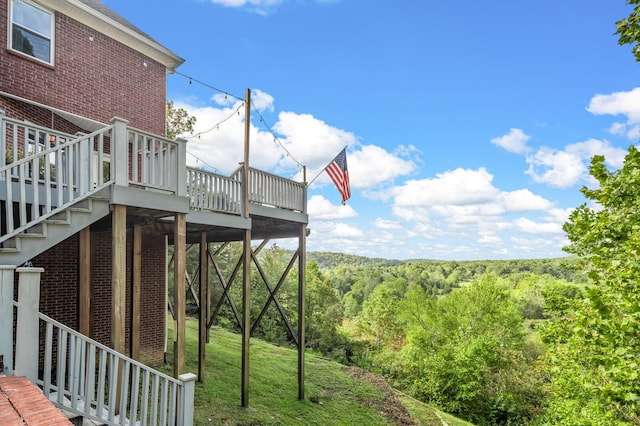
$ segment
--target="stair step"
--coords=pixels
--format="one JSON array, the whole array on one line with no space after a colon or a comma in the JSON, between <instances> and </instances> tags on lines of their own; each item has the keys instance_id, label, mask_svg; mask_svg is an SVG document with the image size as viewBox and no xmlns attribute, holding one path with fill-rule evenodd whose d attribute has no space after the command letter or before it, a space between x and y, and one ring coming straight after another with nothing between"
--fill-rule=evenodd
<instances>
[{"instance_id":1,"label":"stair step","mask_svg":"<svg viewBox=\"0 0 640 426\"><path fill-rule=\"evenodd\" d=\"M70 222L70 214L68 210L68 209L57 213L51 216L47 219L46 218L45 222L52 223L66 223Z\"/></svg>"},{"instance_id":2,"label":"stair step","mask_svg":"<svg viewBox=\"0 0 640 426\"><path fill-rule=\"evenodd\" d=\"M4 252L19 252L20 250L20 242L18 238L12 237L0 243L0 249Z\"/></svg>"},{"instance_id":3,"label":"stair step","mask_svg":"<svg viewBox=\"0 0 640 426\"><path fill-rule=\"evenodd\" d=\"M45 234L39 233L34 233L28 232L30 233L22 233L15 236L18 238L45 238L46 236Z\"/></svg>"},{"instance_id":4,"label":"stair step","mask_svg":"<svg viewBox=\"0 0 640 426\"><path fill-rule=\"evenodd\" d=\"M32 226L18 236L25 236L30 237L28 236L46 237L47 233L47 225L41 222Z\"/></svg>"},{"instance_id":5,"label":"stair step","mask_svg":"<svg viewBox=\"0 0 640 426\"><path fill-rule=\"evenodd\" d=\"M0 253L8 264L21 264L65 239L109 213L109 200L104 198L91 198L80 200L65 209L49 216L42 216L34 218L34 222L17 234L13 231L2 237L7 239L0 243Z\"/></svg>"},{"instance_id":6,"label":"stair step","mask_svg":"<svg viewBox=\"0 0 640 426\"><path fill-rule=\"evenodd\" d=\"M91 213L93 209L92 208L92 202L91 198L87 198L87 199L82 200L74 205L68 209L69 211L80 212Z\"/></svg>"}]
</instances>

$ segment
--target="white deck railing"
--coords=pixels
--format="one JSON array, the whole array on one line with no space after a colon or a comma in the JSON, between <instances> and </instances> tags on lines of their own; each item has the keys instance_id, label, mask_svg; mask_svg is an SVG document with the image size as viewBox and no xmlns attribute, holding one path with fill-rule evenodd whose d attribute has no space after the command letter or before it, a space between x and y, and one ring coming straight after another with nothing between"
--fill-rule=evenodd
<instances>
[{"instance_id":1,"label":"white deck railing","mask_svg":"<svg viewBox=\"0 0 640 426\"><path fill-rule=\"evenodd\" d=\"M60 407L81 416L111 425L191 425L193 417L193 399L196 375L190 374L183 375L176 379L148 367L80 334L43 314L39 314L40 319L45 325L44 370L37 383L46 395Z\"/></svg>"},{"instance_id":2,"label":"white deck railing","mask_svg":"<svg viewBox=\"0 0 640 426\"><path fill-rule=\"evenodd\" d=\"M181 160L181 152L184 148L185 141L173 140L129 127L128 132L128 152L131 157L127 160L130 165L129 176L129 185L134 186L141 186L145 188L158 190L170 193L177 194L182 183L180 176L186 166L185 162Z\"/></svg>"},{"instance_id":3,"label":"white deck railing","mask_svg":"<svg viewBox=\"0 0 640 426\"><path fill-rule=\"evenodd\" d=\"M187 196L189 197L191 208L195 210L204 210L217 211L241 215L242 209L242 187L241 182L232 178L223 176L195 168L187 167Z\"/></svg>"},{"instance_id":4,"label":"white deck railing","mask_svg":"<svg viewBox=\"0 0 640 426\"><path fill-rule=\"evenodd\" d=\"M306 184L300 183L249 167L249 183L248 181L249 202L273 207L302 212L306 212ZM242 181L242 166L230 176L238 181Z\"/></svg>"}]
</instances>

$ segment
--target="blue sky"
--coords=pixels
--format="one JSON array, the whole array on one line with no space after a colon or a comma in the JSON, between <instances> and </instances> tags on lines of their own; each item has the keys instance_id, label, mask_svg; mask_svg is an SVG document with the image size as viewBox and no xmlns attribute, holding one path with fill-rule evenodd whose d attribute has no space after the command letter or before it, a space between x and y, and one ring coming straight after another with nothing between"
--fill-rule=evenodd
<instances>
[{"instance_id":1,"label":"blue sky","mask_svg":"<svg viewBox=\"0 0 640 426\"><path fill-rule=\"evenodd\" d=\"M629 146L640 140L640 64L635 61L628 46L618 46L614 23L632 10L624 0L487 0L482 2L463 0L103 0L105 4L186 60L176 74L168 75L167 97L197 117L196 134L188 143L188 162L227 175L242 159L244 111L239 100L251 88L252 100L251 166L300 180L300 166L305 164L309 181L318 176L308 190L311 233L306 244L308 249L396 259L423 258L453 260L544 258L566 255L561 249L567 242L561 227L571 210L585 201L579 188L594 185L587 172L592 155L604 154L611 169L619 168ZM353 197L342 207L340 195L322 170L345 145Z\"/></svg>"}]
</instances>

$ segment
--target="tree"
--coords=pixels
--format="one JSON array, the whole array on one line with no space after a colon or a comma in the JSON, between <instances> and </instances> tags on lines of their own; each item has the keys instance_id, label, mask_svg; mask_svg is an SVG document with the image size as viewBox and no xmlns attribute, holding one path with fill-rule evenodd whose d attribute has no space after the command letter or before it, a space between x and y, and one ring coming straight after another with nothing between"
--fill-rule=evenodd
<instances>
[{"instance_id":1,"label":"tree","mask_svg":"<svg viewBox=\"0 0 640 426\"><path fill-rule=\"evenodd\" d=\"M533 417L540 397L538 376L527 358L526 334L522 325L522 318L508 294L508 289L492 276L486 275L482 279L442 297L435 298L417 286L413 286L407 293L400 305L401 317L406 323L408 345L403 348L396 366L400 371L396 375L397 380L418 398L436 404L449 412L479 424L523 424Z\"/></svg>"},{"instance_id":2,"label":"tree","mask_svg":"<svg viewBox=\"0 0 640 426\"><path fill-rule=\"evenodd\" d=\"M192 133L197 120L195 116L189 116L188 112L184 109L175 107L173 101L167 101L166 108L166 136L171 139L174 139L183 134Z\"/></svg>"},{"instance_id":3,"label":"tree","mask_svg":"<svg viewBox=\"0 0 640 426\"><path fill-rule=\"evenodd\" d=\"M398 295L394 293L392 286L385 284L381 284L372 293L368 299L363 302L362 311L359 316L359 325L364 334L369 337L376 346L380 349L387 348L398 349L402 346L404 339L404 335L402 325L398 319L398 307L399 299Z\"/></svg>"},{"instance_id":4,"label":"tree","mask_svg":"<svg viewBox=\"0 0 640 426\"><path fill-rule=\"evenodd\" d=\"M573 424L640 424L640 180L640 152L631 145L621 169L613 172L606 169L603 156L594 156L589 173L600 183L597 189L582 188L582 192L594 207L583 204L572 213L563 227L571 243L564 250L579 257L578 267L585 271L593 284L588 288L585 299L575 301L565 315L553 322L543 335L548 346L544 365L551 378L549 399L546 419L552 425L566 420Z\"/></svg>"},{"instance_id":5,"label":"tree","mask_svg":"<svg viewBox=\"0 0 640 426\"><path fill-rule=\"evenodd\" d=\"M306 342L308 346L319 351L333 359L347 363L351 352L347 337L337 332L343 320L342 307L337 291L331 285L329 281L320 270L316 261L312 259L306 266L306 291L305 295L306 305Z\"/></svg>"},{"instance_id":6,"label":"tree","mask_svg":"<svg viewBox=\"0 0 640 426\"><path fill-rule=\"evenodd\" d=\"M627 4L636 5L628 17L620 20L616 22L617 31L614 33L619 35L619 45L629 44L632 45L632 53L636 59L636 61L640 61L640 46L638 43L640 40L640 0L627 0Z\"/></svg>"}]
</instances>

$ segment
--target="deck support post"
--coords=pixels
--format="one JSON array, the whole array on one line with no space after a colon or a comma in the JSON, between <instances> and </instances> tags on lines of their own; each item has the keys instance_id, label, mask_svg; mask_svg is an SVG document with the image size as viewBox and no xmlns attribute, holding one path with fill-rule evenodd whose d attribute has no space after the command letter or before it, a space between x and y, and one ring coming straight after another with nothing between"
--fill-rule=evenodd
<instances>
[{"instance_id":1,"label":"deck support post","mask_svg":"<svg viewBox=\"0 0 640 426\"><path fill-rule=\"evenodd\" d=\"M126 354L125 340L126 322L126 224L127 206L114 204L112 208L112 271L111 288L112 292L111 309L111 343L112 349L122 354ZM115 411L120 412L120 397L122 390L122 377L118 375L116 394L118 395L115 406ZM120 370L122 366L121 361L116 368Z\"/></svg>"},{"instance_id":2,"label":"deck support post","mask_svg":"<svg viewBox=\"0 0 640 426\"><path fill-rule=\"evenodd\" d=\"M112 348L118 352L122 353L126 353L125 343L126 299L126 221L127 207L124 205L112 205L112 292L111 311L112 315L111 324L111 338Z\"/></svg>"},{"instance_id":3,"label":"deck support post","mask_svg":"<svg viewBox=\"0 0 640 426\"><path fill-rule=\"evenodd\" d=\"M91 235L90 228L86 227L79 232L79 299L78 303L79 327L79 332L86 336L90 337L91 329Z\"/></svg>"},{"instance_id":4,"label":"deck support post","mask_svg":"<svg viewBox=\"0 0 640 426\"><path fill-rule=\"evenodd\" d=\"M175 213L174 229L174 308L175 316L174 339L174 345L173 352L174 356L173 365L173 374L176 379L184 373L185 365L185 344L186 322L186 259L186 214L182 213Z\"/></svg>"},{"instance_id":5,"label":"deck support post","mask_svg":"<svg viewBox=\"0 0 640 426\"><path fill-rule=\"evenodd\" d=\"M199 351L198 360L198 382L203 382L205 374L205 357L207 338L207 313L209 308L208 297L209 273L207 232L202 232L199 246L199 297L200 301L199 318L199 332L198 347Z\"/></svg>"},{"instance_id":6,"label":"deck support post","mask_svg":"<svg viewBox=\"0 0 640 426\"><path fill-rule=\"evenodd\" d=\"M302 224L300 228L299 240L298 275L298 400L305 400L304 376L305 378L305 348L306 344L305 339L305 326L306 304L305 293L306 295L306 244L307 224Z\"/></svg>"},{"instance_id":7,"label":"deck support post","mask_svg":"<svg viewBox=\"0 0 640 426\"><path fill-rule=\"evenodd\" d=\"M243 279L242 334L242 366L241 389L241 403L242 407L249 407L249 371L250 349L251 321L250 315L251 311L251 305L250 301L251 295L251 282L250 278L251 260L251 230L246 229L243 242Z\"/></svg>"},{"instance_id":8,"label":"deck support post","mask_svg":"<svg viewBox=\"0 0 640 426\"><path fill-rule=\"evenodd\" d=\"M141 268L142 258L142 226L136 223L133 227L133 252L132 267L133 271L132 282L132 310L131 333L131 358L140 361L141 315L141 288L142 272Z\"/></svg>"}]
</instances>

